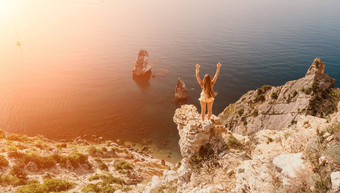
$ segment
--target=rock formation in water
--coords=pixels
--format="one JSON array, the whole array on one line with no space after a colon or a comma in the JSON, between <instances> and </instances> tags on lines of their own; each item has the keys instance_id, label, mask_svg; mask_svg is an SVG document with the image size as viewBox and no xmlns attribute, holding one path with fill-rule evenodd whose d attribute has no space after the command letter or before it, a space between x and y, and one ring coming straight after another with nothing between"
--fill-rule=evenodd
<instances>
[{"instance_id":1,"label":"rock formation in water","mask_svg":"<svg viewBox=\"0 0 340 193\"><path fill-rule=\"evenodd\" d=\"M187 87L186 86L183 80L179 77L177 83L175 91L175 98L180 100L181 99L187 99L188 97Z\"/></svg>"},{"instance_id":2,"label":"rock formation in water","mask_svg":"<svg viewBox=\"0 0 340 193\"><path fill-rule=\"evenodd\" d=\"M183 105L177 109L173 118L180 136L179 145L183 159L175 167L164 171L163 176L154 176L149 184L145 187L144 192L149 193L163 192L194 193L232 192L236 193L243 192L258 193L287 192L325 192L334 193L340 191L340 111L340 89L333 89L334 80L324 73L324 67L320 59L316 59L304 78L294 81L290 81L279 87L263 87L255 91L250 91L234 104L229 105L224 112L217 117L213 115L211 121L202 122L196 108L192 105ZM245 132L241 132L240 128L245 128ZM233 133L232 130L243 134ZM318 105L313 106L316 100Z\"/></svg>"},{"instance_id":3,"label":"rock formation in water","mask_svg":"<svg viewBox=\"0 0 340 193\"><path fill-rule=\"evenodd\" d=\"M151 64L150 66L148 62L149 58L149 53L145 50L140 50L138 56L133 70L132 71L134 76L142 76L146 74L151 72Z\"/></svg>"}]
</instances>

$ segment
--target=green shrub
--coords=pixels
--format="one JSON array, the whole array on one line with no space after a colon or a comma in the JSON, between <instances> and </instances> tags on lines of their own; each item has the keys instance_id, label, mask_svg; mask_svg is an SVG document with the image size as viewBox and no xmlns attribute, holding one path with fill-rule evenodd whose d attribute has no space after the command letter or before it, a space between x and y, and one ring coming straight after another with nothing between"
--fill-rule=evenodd
<instances>
[{"instance_id":1,"label":"green shrub","mask_svg":"<svg viewBox=\"0 0 340 193\"><path fill-rule=\"evenodd\" d=\"M330 90L330 94L333 99L335 102L336 103L340 101L340 88L333 88ZM340 110L339 108L338 110Z\"/></svg>"},{"instance_id":2,"label":"green shrub","mask_svg":"<svg viewBox=\"0 0 340 193\"><path fill-rule=\"evenodd\" d=\"M133 165L128 162L125 160L119 160L114 163L114 167L118 170L133 169Z\"/></svg>"},{"instance_id":3,"label":"green shrub","mask_svg":"<svg viewBox=\"0 0 340 193\"><path fill-rule=\"evenodd\" d=\"M90 155L94 157L99 156L97 155L101 156L104 156L104 152L100 149L99 149L94 146L90 146L87 150L87 151L89 154Z\"/></svg>"},{"instance_id":4,"label":"green shrub","mask_svg":"<svg viewBox=\"0 0 340 193\"><path fill-rule=\"evenodd\" d=\"M46 168L50 168L55 166L56 164L55 160L54 160L49 156L41 156L39 153L35 152L30 152L29 154L28 152L25 162L26 164L31 161L37 164L40 169Z\"/></svg>"},{"instance_id":5,"label":"green shrub","mask_svg":"<svg viewBox=\"0 0 340 193\"><path fill-rule=\"evenodd\" d=\"M312 90L312 87L308 87L310 88L305 89L305 93L308 95L311 94Z\"/></svg>"},{"instance_id":6,"label":"green shrub","mask_svg":"<svg viewBox=\"0 0 340 193\"><path fill-rule=\"evenodd\" d=\"M125 181L123 179L115 177L112 174L108 173L105 173L101 174L97 174L93 176L92 176L88 179L89 181L98 180L102 180L102 183L105 184L125 184Z\"/></svg>"},{"instance_id":7,"label":"green shrub","mask_svg":"<svg viewBox=\"0 0 340 193\"><path fill-rule=\"evenodd\" d=\"M115 188L108 184L104 184L100 183L94 184L91 183L89 184L81 190L83 191L81 192L88 192L105 193L113 193L115 192Z\"/></svg>"},{"instance_id":8,"label":"green shrub","mask_svg":"<svg viewBox=\"0 0 340 193\"><path fill-rule=\"evenodd\" d=\"M277 99L278 97L277 93L273 92L271 95L272 100L273 99Z\"/></svg>"},{"instance_id":9,"label":"green shrub","mask_svg":"<svg viewBox=\"0 0 340 193\"><path fill-rule=\"evenodd\" d=\"M9 162L4 155L0 155L0 168L5 167L7 167L9 164Z\"/></svg>"},{"instance_id":10,"label":"green shrub","mask_svg":"<svg viewBox=\"0 0 340 193\"><path fill-rule=\"evenodd\" d=\"M74 187L74 183L66 181L67 180L57 179L46 179L43 184L35 183L34 183L17 188L16 192L19 193L36 193L55 192L59 192L68 190Z\"/></svg>"},{"instance_id":11,"label":"green shrub","mask_svg":"<svg viewBox=\"0 0 340 193\"><path fill-rule=\"evenodd\" d=\"M4 175L0 175L0 184L3 186L7 186L11 185L15 186L22 185L26 184L26 180L18 178L17 176L9 174L2 174Z\"/></svg>"},{"instance_id":12,"label":"green shrub","mask_svg":"<svg viewBox=\"0 0 340 193\"><path fill-rule=\"evenodd\" d=\"M195 169L198 169L200 167L202 160L203 162L203 157L202 157L199 155L194 155L189 161L190 165Z\"/></svg>"},{"instance_id":13,"label":"green shrub","mask_svg":"<svg viewBox=\"0 0 340 193\"><path fill-rule=\"evenodd\" d=\"M57 192L64 191L70 189L74 187L74 183L66 181L67 180L59 179L47 179L44 181L44 185L49 192L53 192L51 191Z\"/></svg>"},{"instance_id":14,"label":"green shrub","mask_svg":"<svg viewBox=\"0 0 340 193\"><path fill-rule=\"evenodd\" d=\"M70 154L65 156L65 155L54 154L50 156L52 159L56 160L57 163L60 163L61 168L62 167L66 167L67 165L67 161L69 161L74 168L78 168L81 164L86 164L90 167L88 168L92 168L92 166L88 160L88 156L85 154L83 154L78 152L74 152Z\"/></svg>"},{"instance_id":15,"label":"green shrub","mask_svg":"<svg viewBox=\"0 0 340 193\"><path fill-rule=\"evenodd\" d=\"M46 191L44 186L38 183L34 183L32 184L31 184L23 186L17 188L16 193L45 193Z\"/></svg>"},{"instance_id":16,"label":"green shrub","mask_svg":"<svg viewBox=\"0 0 340 193\"><path fill-rule=\"evenodd\" d=\"M264 85L258 90L262 90L260 92L264 94L265 93L272 88L271 87L270 85Z\"/></svg>"},{"instance_id":17,"label":"green shrub","mask_svg":"<svg viewBox=\"0 0 340 193\"><path fill-rule=\"evenodd\" d=\"M254 101L256 102L260 102L261 100L261 102L265 101L265 99L264 95L267 91L271 89L271 86L267 85L263 85L261 88L257 89L255 96L255 97Z\"/></svg>"},{"instance_id":18,"label":"green shrub","mask_svg":"<svg viewBox=\"0 0 340 193\"><path fill-rule=\"evenodd\" d=\"M41 155L37 152L32 151L27 153L27 154L16 151L12 151L8 153L8 157L13 158L15 158L17 163L20 165L25 165L31 161L32 162L36 163L39 169L50 168L55 166L56 164L55 160L50 156L43 156Z\"/></svg>"},{"instance_id":19,"label":"green shrub","mask_svg":"<svg viewBox=\"0 0 340 193\"><path fill-rule=\"evenodd\" d=\"M331 184L331 179L329 173L326 171L322 171L316 174L318 175L314 178L315 188L316 192L320 193L327 192L330 190Z\"/></svg>"},{"instance_id":20,"label":"green shrub","mask_svg":"<svg viewBox=\"0 0 340 193\"><path fill-rule=\"evenodd\" d=\"M73 153L69 155L69 159L71 163L74 167L78 166L78 164L88 164L91 168L91 165L88 160L88 156L84 154L77 152L73 152Z\"/></svg>"},{"instance_id":21,"label":"green shrub","mask_svg":"<svg viewBox=\"0 0 340 193\"><path fill-rule=\"evenodd\" d=\"M241 109L238 109L238 113L240 117L244 112L244 109L243 108L239 108Z\"/></svg>"},{"instance_id":22,"label":"green shrub","mask_svg":"<svg viewBox=\"0 0 340 193\"><path fill-rule=\"evenodd\" d=\"M230 135L227 143L227 146L233 148L237 149L241 149L243 147L242 143L237 140L233 135Z\"/></svg>"},{"instance_id":23,"label":"green shrub","mask_svg":"<svg viewBox=\"0 0 340 193\"><path fill-rule=\"evenodd\" d=\"M334 134L335 135L339 133L340 133L340 123L336 122L338 123L335 123L330 126L326 129L327 132L333 135Z\"/></svg>"},{"instance_id":24,"label":"green shrub","mask_svg":"<svg viewBox=\"0 0 340 193\"><path fill-rule=\"evenodd\" d=\"M255 109L252 113L253 118L254 117L257 117L258 115L258 110Z\"/></svg>"}]
</instances>

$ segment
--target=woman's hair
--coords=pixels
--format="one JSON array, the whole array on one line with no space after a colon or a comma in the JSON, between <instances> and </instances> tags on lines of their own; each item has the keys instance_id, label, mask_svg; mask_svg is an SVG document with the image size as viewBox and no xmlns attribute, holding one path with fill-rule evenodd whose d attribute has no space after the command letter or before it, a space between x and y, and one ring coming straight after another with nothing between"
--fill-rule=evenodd
<instances>
[{"instance_id":1,"label":"woman's hair","mask_svg":"<svg viewBox=\"0 0 340 193\"><path fill-rule=\"evenodd\" d=\"M203 89L204 93L205 93L210 97L214 97L218 94L217 93L213 91L212 85L211 82L212 84L212 79L210 75L209 74L205 74L203 81Z\"/></svg>"}]
</instances>

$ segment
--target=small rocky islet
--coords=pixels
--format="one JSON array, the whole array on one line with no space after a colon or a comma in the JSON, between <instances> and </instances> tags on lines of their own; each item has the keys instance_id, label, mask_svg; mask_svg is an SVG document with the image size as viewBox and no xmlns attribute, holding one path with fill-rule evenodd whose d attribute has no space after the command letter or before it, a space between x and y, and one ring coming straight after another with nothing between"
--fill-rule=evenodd
<instances>
[{"instance_id":1,"label":"small rocky islet","mask_svg":"<svg viewBox=\"0 0 340 193\"><path fill-rule=\"evenodd\" d=\"M335 193L340 191L340 89L334 87L335 80L324 73L325 65L318 57L313 62L304 77L276 87L267 85L247 93L217 116L213 115L211 121L201 121L196 107L192 105L183 105L175 111L173 120L177 127L180 136L179 145L183 160L175 164L155 158L150 155L110 141L91 143L81 139L70 142L59 142L47 139L41 136L34 137L0 132L0 192L111 192L180 193L251 192L258 193L287 192L324 192Z\"/></svg>"}]
</instances>

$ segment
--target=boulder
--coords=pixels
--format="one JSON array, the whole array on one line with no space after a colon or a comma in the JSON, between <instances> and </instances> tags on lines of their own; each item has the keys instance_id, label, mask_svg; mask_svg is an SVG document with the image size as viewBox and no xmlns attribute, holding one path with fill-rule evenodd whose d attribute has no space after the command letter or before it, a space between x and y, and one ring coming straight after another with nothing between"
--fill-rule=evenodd
<instances>
[{"instance_id":1,"label":"boulder","mask_svg":"<svg viewBox=\"0 0 340 193\"><path fill-rule=\"evenodd\" d=\"M187 87L186 86L183 80L179 77L177 83L175 91L175 98L178 99L187 99L188 97Z\"/></svg>"},{"instance_id":2,"label":"boulder","mask_svg":"<svg viewBox=\"0 0 340 193\"><path fill-rule=\"evenodd\" d=\"M281 173L287 177L292 178L298 177L297 176L297 172L300 170L305 168L306 167L304 162L302 158L302 153L294 153L292 154L282 154L274 158L273 162L274 166L278 168L281 172Z\"/></svg>"},{"instance_id":3,"label":"boulder","mask_svg":"<svg viewBox=\"0 0 340 193\"><path fill-rule=\"evenodd\" d=\"M150 184L147 186L146 187L143 192L144 193L154 193L159 192L160 188L161 190L162 182L159 176L153 176Z\"/></svg>"},{"instance_id":4,"label":"boulder","mask_svg":"<svg viewBox=\"0 0 340 193\"><path fill-rule=\"evenodd\" d=\"M147 73L151 72L151 67L148 63L149 53L145 50L140 50L138 56L133 70L132 71L134 76L142 76L146 74Z\"/></svg>"},{"instance_id":5,"label":"boulder","mask_svg":"<svg viewBox=\"0 0 340 193\"><path fill-rule=\"evenodd\" d=\"M336 192L339 191L340 191L340 171L336 171L338 172L332 172L330 176L331 176L332 190Z\"/></svg>"}]
</instances>

